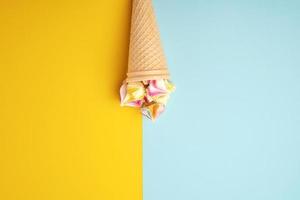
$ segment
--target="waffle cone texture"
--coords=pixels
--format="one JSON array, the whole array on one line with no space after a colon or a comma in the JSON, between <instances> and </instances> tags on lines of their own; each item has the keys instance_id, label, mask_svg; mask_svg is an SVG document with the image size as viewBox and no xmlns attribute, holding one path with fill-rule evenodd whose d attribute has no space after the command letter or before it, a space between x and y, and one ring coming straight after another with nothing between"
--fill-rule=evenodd
<instances>
[{"instance_id":1,"label":"waffle cone texture","mask_svg":"<svg viewBox=\"0 0 300 200\"><path fill-rule=\"evenodd\" d=\"M166 60L161 43L160 38L159 32L152 3L152 0L133 0L132 5L131 29L130 34L129 56L128 61L128 69L126 82L132 82L150 80L165 79L169 79L169 72L167 66Z\"/></svg>"}]
</instances>

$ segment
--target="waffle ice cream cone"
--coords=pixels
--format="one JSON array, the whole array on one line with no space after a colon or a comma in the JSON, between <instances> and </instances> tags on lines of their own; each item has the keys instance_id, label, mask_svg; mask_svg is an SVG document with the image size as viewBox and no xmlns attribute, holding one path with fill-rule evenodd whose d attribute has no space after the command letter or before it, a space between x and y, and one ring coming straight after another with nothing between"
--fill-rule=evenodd
<instances>
[{"instance_id":1,"label":"waffle ice cream cone","mask_svg":"<svg viewBox=\"0 0 300 200\"><path fill-rule=\"evenodd\" d=\"M133 0L132 7L132 13L129 52L127 77L120 89L120 94L121 106L138 107L144 115L154 121L165 109L170 93L174 91L175 87L169 80L170 79L166 61L160 39L158 27L156 21L152 4L152 0Z\"/></svg>"},{"instance_id":2,"label":"waffle ice cream cone","mask_svg":"<svg viewBox=\"0 0 300 200\"><path fill-rule=\"evenodd\" d=\"M165 57L161 43L159 34L159 30L157 25L153 7L151 0L133 0L132 7L132 14L131 25L130 40L129 53L128 66L128 70L126 82L132 82L150 80L165 79L169 79L169 73Z\"/></svg>"}]
</instances>

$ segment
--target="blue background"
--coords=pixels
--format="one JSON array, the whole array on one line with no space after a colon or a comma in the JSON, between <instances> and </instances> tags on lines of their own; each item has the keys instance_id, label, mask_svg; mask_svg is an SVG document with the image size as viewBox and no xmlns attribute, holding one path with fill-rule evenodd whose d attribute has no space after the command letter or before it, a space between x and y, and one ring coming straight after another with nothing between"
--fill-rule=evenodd
<instances>
[{"instance_id":1,"label":"blue background","mask_svg":"<svg viewBox=\"0 0 300 200\"><path fill-rule=\"evenodd\" d=\"M284 1L270 0L233 1L169 0L154 0L154 3L163 42L173 80L177 87L169 102L167 110L156 123L144 119L144 162L144 200L300 200L300 1L288 0Z\"/></svg>"}]
</instances>

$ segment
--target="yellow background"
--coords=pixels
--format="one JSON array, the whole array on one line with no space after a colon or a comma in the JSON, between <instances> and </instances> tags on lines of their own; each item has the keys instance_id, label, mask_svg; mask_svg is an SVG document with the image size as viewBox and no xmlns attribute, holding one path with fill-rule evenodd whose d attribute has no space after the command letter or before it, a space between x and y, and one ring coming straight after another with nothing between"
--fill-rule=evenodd
<instances>
[{"instance_id":1,"label":"yellow background","mask_svg":"<svg viewBox=\"0 0 300 200\"><path fill-rule=\"evenodd\" d=\"M141 199L142 194L141 155L141 133L142 125L140 113L136 110L119 107L119 101L118 90L126 71L127 55L131 4L130 0L60 1L28 1L0 0L0 200L80 200L134 200Z\"/></svg>"}]
</instances>

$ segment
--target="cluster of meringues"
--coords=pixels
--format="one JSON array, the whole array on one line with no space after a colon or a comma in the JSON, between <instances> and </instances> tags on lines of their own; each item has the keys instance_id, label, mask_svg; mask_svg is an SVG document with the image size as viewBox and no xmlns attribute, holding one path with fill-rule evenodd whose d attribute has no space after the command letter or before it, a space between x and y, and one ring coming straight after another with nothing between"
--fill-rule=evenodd
<instances>
[{"instance_id":1,"label":"cluster of meringues","mask_svg":"<svg viewBox=\"0 0 300 200\"><path fill-rule=\"evenodd\" d=\"M169 72L160 39L159 30L157 25L152 3L152 0L133 0L132 5L132 14L131 23L130 40L127 77L120 89L121 102L121 106L139 107L144 115L154 121L165 109L166 104L170 94L175 88L173 84L169 81L170 77Z\"/></svg>"}]
</instances>

